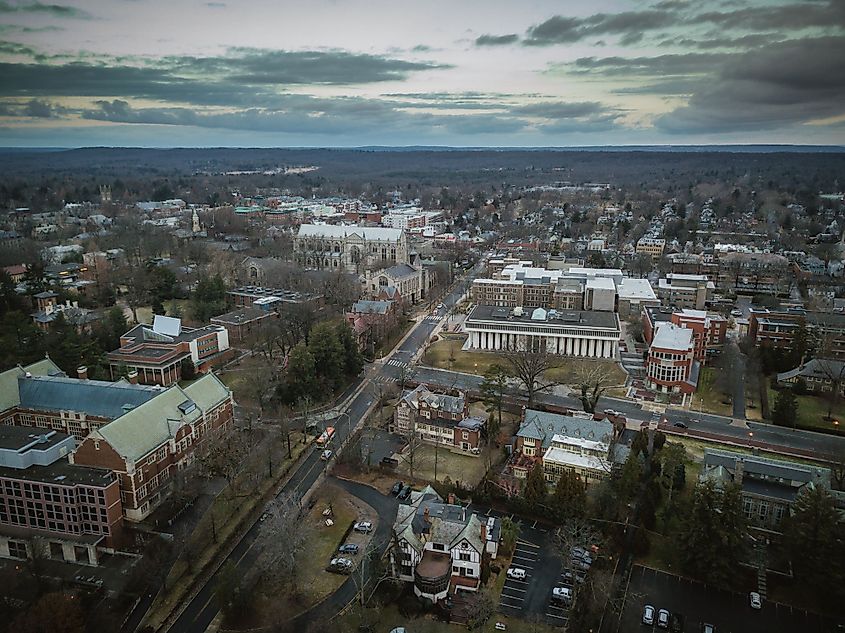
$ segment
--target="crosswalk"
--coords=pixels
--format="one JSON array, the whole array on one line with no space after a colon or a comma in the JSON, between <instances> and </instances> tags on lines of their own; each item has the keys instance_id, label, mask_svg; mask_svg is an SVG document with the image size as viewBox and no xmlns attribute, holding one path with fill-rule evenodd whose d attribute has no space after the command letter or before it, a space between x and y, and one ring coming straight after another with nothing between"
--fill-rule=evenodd
<instances>
[{"instance_id":1,"label":"crosswalk","mask_svg":"<svg viewBox=\"0 0 845 633\"><path fill-rule=\"evenodd\" d=\"M429 322L436 323L440 322L442 319L442 317L434 315L430 316L428 316L423 319L423 321Z\"/></svg>"},{"instance_id":2,"label":"crosswalk","mask_svg":"<svg viewBox=\"0 0 845 633\"><path fill-rule=\"evenodd\" d=\"M384 384L392 384L398 382L398 379L390 376L378 375L373 378L373 382Z\"/></svg>"},{"instance_id":3,"label":"crosswalk","mask_svg":"<svg viewBox=\"0 0 845 633\"><path fill-rule=\"evenodd\" d=\"M396 359L392 359L386 362L386 364L394 367L404 368L409 366L409 362L404 362Z\"/></svg>"}]
</instances>

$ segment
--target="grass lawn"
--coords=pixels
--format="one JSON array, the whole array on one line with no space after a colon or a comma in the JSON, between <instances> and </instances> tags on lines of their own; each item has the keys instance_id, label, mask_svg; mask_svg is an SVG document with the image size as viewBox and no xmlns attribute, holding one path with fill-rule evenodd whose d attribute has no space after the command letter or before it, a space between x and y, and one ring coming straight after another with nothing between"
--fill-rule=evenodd
<instances>
[{"instance_id":1,"label":"grass lawn","mask_svg":"<svg viewBox=\"0 0 845 633\"><path fill-rule=\"evenodd\" d=\"M447 476L454 482L460 481L465 486L474 487L482 478L487 470L488 458L494 464L504 458L501 450L488 444L482 450L482 454L478 456L469 456L451 452L446 448L441 447L436 449L433 445L424 444L418 448L414 458L414 479L428 481L444 481ZM397 474L408 475L409 471L408 463L400 456ZM437 476L435 479L435 462L437 469Z\"/></svg>"},{"instance_id":2,"label":"grass lawn","mask_svg":"<svg viewBox=\"0 0 845 633\"><path fill-rule=\"evenodd\" d=\"M422 363L429 366L461 372L484 375L491 366L498 365L504 368L508 367L507 360L494 352L468 351L460 351L466 339L465 335L451 335L430 345L423 356ZM626 374L616 361L606 360L577 359L562 357L562 366L545 372L548 376L564 384L574 383L577 370L582 366L592 367L599 365L609 374L613 385L624 385L626 378ZM450 362L450 356L455 359Z\"/></svg>"},{"instance_id":3,"label":"grass lawn","mask_svg":"<svg viewBox=\"0 0 845 633\"><path fill-rule=\"evenodd\" d=\"M731 417L733 413L733 404L722 402L731 400L722 394L719 390L715 388L716 369L712 367L702 367L699 379L698 387L693 397L692 410L702 410L709 413Z\"/></svg>"},{"instance_id":4,"label":"grass lawn","mask_svg":"<svg viewBox=\"0 0 845 633\"><path fill-rule=\"evenodd\" d=\"M798 403L798 426L809 429L823 429L828 431L838 428L831 421L827 420L828 411L831 410L830 401L822 397L810 395L796 396ZM845 433L845 399L840 398L838 402L832 407L832 415L834 419L839 420L839 433ZM768 395L771 409L773 409L778 393L769 386Z\"/></svg>"}]
</instances>

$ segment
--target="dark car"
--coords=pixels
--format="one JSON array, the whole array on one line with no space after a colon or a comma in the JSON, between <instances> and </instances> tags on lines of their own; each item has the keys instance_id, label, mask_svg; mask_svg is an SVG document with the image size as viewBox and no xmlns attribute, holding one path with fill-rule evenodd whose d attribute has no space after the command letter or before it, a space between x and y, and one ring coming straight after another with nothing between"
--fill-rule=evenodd
<instances>
[{"instance_id":1,"label":"dark car","mask_svg":"<svg viewBox=\"0 0 845 633\"><path fill-rule=\"evenodd\" d=\"M684 629L684 616L679 613L673 612L670 617L669 630L673 633L683 633Z\"/></svg>"},{"instance_id":2,"label":"dark car","mask_svg":"<svg viewBox=\"0 0 845 633\"><path fill-rule=\"evenodd\" d=\"M399 500L404 500L408 499L411 495L412 490L410 486L409 485L405 485L402 489L398 495Z\"/></svg>"},{"instance_id":3,"label":"dark car","mask_svg":"<svg viewBox=\"0 0 845 633\"><path fill-rule=\"evenodd\" d=\"M680 421L674 423L674 426L678 428L687 429L688 427L689 426L685 423Z\"/></svg>"},{"instance_id":4,"label":"dark car","mask_svg":"<svg viewBox=\"0 0 845 633\"><path fill-rule=\"evenodd\" d=\"M359 550L359 544L350 543L349 544L345 544L339 547L338 552L342 554L357 554Z\"/></svg>"},{"instance_id":5,"label":"dark car","mask_svg":"<svg viewBox=\"0 0 845 633\"><path fill-rule=\"evenodd\" d=\"M397 481L393 486L390 492L394 495L398 495L402 490L405 484L401 481Z\"/></svg>"}]
</instances>

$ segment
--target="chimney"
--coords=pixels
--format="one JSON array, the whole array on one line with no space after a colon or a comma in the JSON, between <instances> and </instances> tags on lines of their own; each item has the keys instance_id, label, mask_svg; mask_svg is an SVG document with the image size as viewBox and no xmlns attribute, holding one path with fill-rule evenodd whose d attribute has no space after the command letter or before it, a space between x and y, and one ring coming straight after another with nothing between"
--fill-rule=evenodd
<instances>
[{"instance_id":1,"label":"chimney","mask_svg":"<svg viewBox=\"0 0 845 633\"><path fill-rule=\"evenodd\" d=\"M127 377L128 381L132 384L138 384L138 372L135 370L131 370L127 375Z\"/></svg>"},{"instance_id":2,"label":"chimney","mask_svg":"<svg viewBox=\"0 0 845 633\"><path fill-rule=\"evenodd\" d=\"M429 523L431 522L430 517L430 511L428 506L427 505L424 509L423 518L425 523Z\"/></svg>"},{"instance_id":3,"label":"chimney","mask_svg":"<svg viewBox=\"0 0 845 633\"><path fill-rule=\"evenodd\" d=\"M739 485L742 485L744 466L744 458L740 458L736 460L735 465L734 482Z\"/></svg>"},{"instance_id":4,"label":"chimney","mask_svg":"<svg viewBox=\"0 0 845 633\"><path fill-rule=\"evenodd\" d=\"M455 496L453 493L449 493L447 498L448 502L448 504L453 505L455 505Z\"/></svg>"},{"instance_id":5,"label":"chimney","mask_svg":"<svg viewBox=\"0 0 845 633\"><path fill-rule=\"evenodd\" d=\"M78 366L77 371L78 379L81 380L87 380L88 378L88 370L87 366Z\"/></svg>"},{"instance_id":6,"label":"chimney","mask_svg":"<svg viewBox=\"0 0 845 633\"><path fill-rule=\"evenodd\" d=\"M485 523L481 523L480 538L482 542L482 543L486 544L487 538L487 527Z\"/></svg>"}]
</instances>

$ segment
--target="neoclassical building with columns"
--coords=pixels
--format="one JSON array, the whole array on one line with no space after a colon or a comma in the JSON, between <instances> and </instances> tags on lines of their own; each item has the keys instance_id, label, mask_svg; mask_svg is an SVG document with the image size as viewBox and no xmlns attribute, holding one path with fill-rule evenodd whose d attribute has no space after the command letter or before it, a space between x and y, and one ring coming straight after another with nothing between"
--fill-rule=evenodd
<instances>
[{"instance_id":1,"label":"neoclassical building with columns","mask_svg":"<svg viewBox=\"0 0 845 633\"><path fill-rule=\"evenodd\" d=\"M620 325L617 313L594 311L560 311L537 308L533 310L477 305L468 313L463 327L468 336L463 350L526 350L541 351L559 355L590 358L618 358L620 333Z\"/></svg>"},{"instance_id":2,"label":"neoclassical building with columns","mask_svg":"<svg viewBox=\"0 0 845 633\"><path fill-rule=\"evenodd\" d=\"M407 263L409 259L407 236L401 229L352 225L324 225L302 224L294 240L294 248L297 261L304 266L310 268L344 270L348 272L360 272L371 265L383 267L395 264Z\"/></svg>"}]
</instances>

